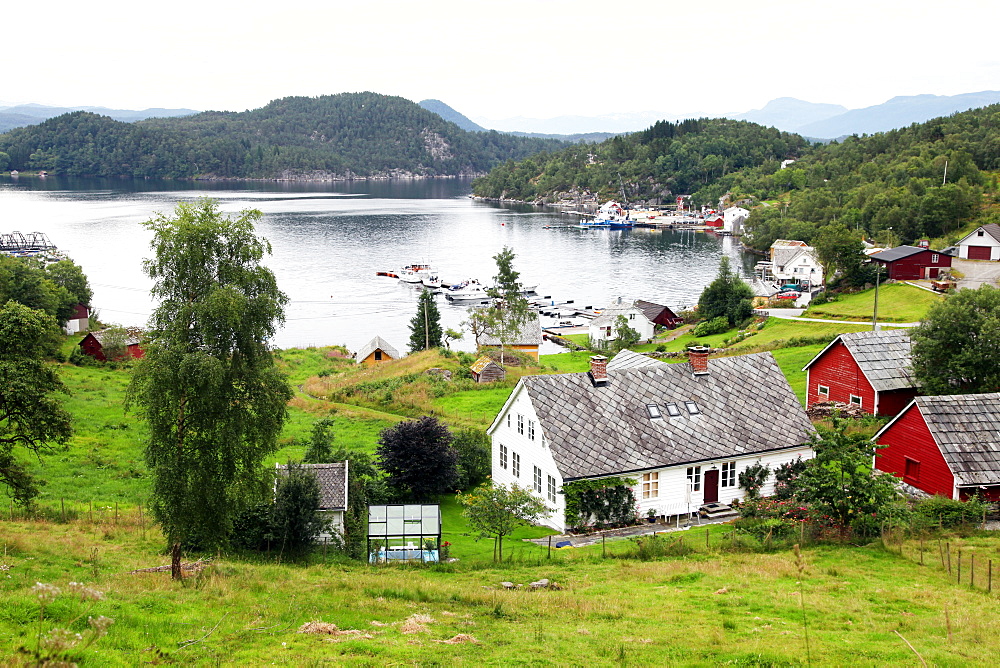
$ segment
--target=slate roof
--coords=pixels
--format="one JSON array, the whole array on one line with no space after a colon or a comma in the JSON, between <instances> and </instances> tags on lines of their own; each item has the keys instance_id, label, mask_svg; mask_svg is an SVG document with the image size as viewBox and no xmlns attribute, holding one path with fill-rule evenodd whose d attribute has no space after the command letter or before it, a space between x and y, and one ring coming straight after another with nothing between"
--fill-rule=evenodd
<instances>
[{"instance_id":1,"label":"slate roof","mask_svg":"<svg viewBox=\"0 0 1000 668\"><path fill-rule=\"evenodd\" d=\"M842 334L812 359L802 370L807 369L827 352L838 341L844 344L868 381L877 392L914 388L918 385L912 373L911 362L911 341L907 330L887 330L885 331L871 331Z\"/></svg>"},{"instance_id":2,"label":"slate roof","mask_svg":"<svg viewBox=\"0 0 1000 668\"><path fill-rule=\"evenodd\" d=\"M965 237L958 242L958 245L960 245L970 238L974 236L979 229L983 229L988 234L996 241L1000 243L1000 225L994 223L990 223L981 226Z\"/></svg>"},{"instance_id":3,"label":"slate roof","mask_svg":"<svg viewBox=\"0 0 1000 668\"><path fill-rule=\"evenodd\" d=\"M542 342L542 332L539 317L537 313L532 313L528 318L523 325L518 335L513 340L506 342L506 346L540 346ZM477 345L482 346L500 346L502 341L491 332L487 331L479 335L477 339Z\"/></svg>"},{"instance_id":4,"label":"slate roof","mask_svg":"<svg viewBox=\"0 0 1000 668\"><path fill-rule=\"evenodd\" d=\"M872 260L889 263L899 260L924 252L937 253L937 251L932 251L928 249L904 245L879 252L870 256Z\"/></svg>"},{"instance_id":5,"label":"slate roof","mask_svg":"<svg viewBox=\"0 0 1000 668\"><path fill-rule=\"evenodd\" d=\"M701 461L757 453L799 446L808 442L813 426L770 353L748 355L710 360L708 374L694 376L688 363L670 364L607 371L607 385L595 387L588 372L525 377L521 382L532 403L555 462L566 480L620 474ZM657 404L663 418L650 419L646 404ZM670 418L665 405L675 403L682 414ZM691 415L684 402L695 401L699 412Z\"/></svg>"},{"instance_id":6,"label":"slate roof","mask_svg":"<svg viewBox=\"0 0 1000 668\"><path fill-rule=\"evenodd\" d=\"M615 370L647 367L652 366L665 365L665 362L625 349L616 354L614 358L609 361L607 365L607 370Z\"/></svg>"},{"instance_id":7,"label":"slate roof","mask_svg":"<svg viewBox=\"0 0 1000 668\"><path fill-rule=\"evenodd\" d=\"M634 304L636 308L640 309L649 320L655 322L656 318L660 316L666 310L672 318L676 318L676 315L669 307L644 300L636 300Z\"/></svg>"},{"instance_id":8,"label":"slate roof","mask_svg":"<svg viewBox=\"0 0 1000 668\"><path fill-rule=\"evenodd\" d=\"M320 510L346 510L347 494L347 480L348 464L344 462L309 464L298 464L303 468L315 473L320 489ZM278 464L276 468L279 475L287 475L287 466Z\"/></svg>"},{"instance_id":9,"label":"slate roof","mask_svg":"<svg viewBox=\"0 0 1000 668\"><path fill-rule=\"evenodd\" d=\"M128 346L140 344L140 339L141 331L134 328L126 328L125 331L126 336L125 343ZM104 344L104 338L108 331L109 330L103 330L96 331L89 333L103 346Z\"/></svg>"},{"instance_id":10,"label":"slate roof","mask_svg":"<svg viewBox=\"0 0 1000 668\"><path fill-rule=\"evenodd\" d=\"M1000 483L1000 393L938 396L921 396L915 398L916 404L949 467L958 480L958 485L984 485Z\"/></svg>"},{"instance_id":11,"label":"slate roof","mask_svg":"<svg viewBox=\"0 0 1000 668\"><path fill-rule=\"evenodd\" d=\"M376 336L356 352L356 361L360 363L376 350L379 349L386 353L392 359L398 359L402 356L392 346L379 336Z\"/></svg>"}]
</instances>

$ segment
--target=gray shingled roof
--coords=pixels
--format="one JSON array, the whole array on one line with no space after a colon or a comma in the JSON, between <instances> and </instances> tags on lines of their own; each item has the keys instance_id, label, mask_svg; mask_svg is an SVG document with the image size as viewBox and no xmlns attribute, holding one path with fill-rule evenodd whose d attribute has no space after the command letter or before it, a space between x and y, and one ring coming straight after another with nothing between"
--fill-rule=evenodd
<instances>
[{"instance_id":1,"label":"gray shingled roof","mask_svg":"<svg viewBox=\"0 0 1000 668\"><path fill-rule=\"evenodd\" d=\"M542 332L539 317L537 313L532 313L524 323L518 335L512 340L505 343L509 346L541 345L542 341ZM500 346L502 341L491 332L487 331L479 335L477 339L477 344L481 346Z\"/></svg>"},{"instance_id":2,"label":"gray shingled roof","mask_svg":"<svg viewBox=\"0 0 1000 668\"><path fill-rule=\"evenodd\" d=\"M650 321L655 321L658 316L666 310L671 314L671 317L676 317L673 311L666 306L643 300L635 300L634 305L642 311Z\"/></svg>"},{"instance_id":3,"label":"gray shingled roof","mask_svg":"<svg viewBox=\"0 0 1000 668\"><path fill-rule=\"evenodd\" d=\"M1000 483L1000 393L915 397L916 404L949 467L958 480L958 485L983 485Z\"/></svg>"},{"instance_id":4,"label":"gray shingled roof","mask_svg":"<svg viewBox=\"0 0 1000 668\"><path fill-rule=\"evenodd\" d=\"M356 359L359 363L376 350L380 349L387 354L393 359L398 359L402 356L392 346L379 336L376 336L356 352Z\"/></svg>"},{"instance_id":5,"label":"gray shingled roof","mask_svg":"<svg viewBox=\"0 0 1000 668\"><path fill-rule=\"evenodd\" d=\"M664 365L667 363L626 349L621 351L611 360L607 364L607 370L614 370L649 367L650 366Z\"/></svg>"},{"instance_id":6,"label":"gray shingled roof","mask_svg":"<svg viewBox=\"0 0 1000 668\"><path fill-rule=\"evenodd\" d=\"M138 330L127 328L124 333L125 335L125 345L129 346L139 344L140 342L140 331ZM108 332L108 329L91 332L94 338L103 346L105 336Z\"/></svg>"},{"instance_id":7,"label":"gray shingled roof","mask_svg":"<svg viewBox=\"0 0 1000 668\"><path fill-rule=\"evenodd\" d=\"M911 342L908 330L888 330L859 332L842 334L808 363L804 369L808 369L811 365L826 353L838 340L844 344L868 381L876 391L881 392L912 388L919 386L912 375L911 360Z\"/></svg>"},{"instance_id":8,"label":"gray shingled roof","mask_svg":"<svg viewBox=\"0 0 1000 668\"><path fill-rule=\"evenodd\" d=\"M342 510L346 509L347 493L347 462L337 462L335 463L299 464L301 468L308 470L315 474L320 490L320 510ZM280 475L287 475L287 466L278 464L276 468Z\"/></svg>"},{"instance_id":9,"label":"gray shingled roof","mask_svg":"<svg viewBox=\"0 0 1000 668\"><path fill-rule=\"evenodd\" d=\"M809 441L813 426L770 353L710 360L708 374L695 376L687 363L608 371L608 384L595 388L588 373L563 374L525 377L521 381L531 400L553 456L565 480L610 475L799 446ZM663 418L650 419L646 404L658 404ZM670 418L665 405L675 402L682 415ZM690 414L684 401L695 401L700 413Z\"/></svg>"},{"instance_id":10,"label":"gray shingled roof","mask_svg":"<svg viewBox=\"0 0 1000 668\"><path fill-rule=\"evenodd\" d=\"M617 317L621 315L627 316L631 314L648 318L642 309L630 304L615 304L602 310L601 314L592 320L588 325L597 327L604 326L613 326Z\"/></svg>"}]
</instances>

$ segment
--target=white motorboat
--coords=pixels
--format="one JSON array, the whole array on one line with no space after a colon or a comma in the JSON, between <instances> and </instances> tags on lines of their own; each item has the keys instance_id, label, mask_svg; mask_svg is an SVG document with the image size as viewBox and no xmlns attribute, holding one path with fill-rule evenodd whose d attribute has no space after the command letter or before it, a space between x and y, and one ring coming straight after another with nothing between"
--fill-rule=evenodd
<instances>
[{"instance_id":1,"label":"white motorboat","mask_svg":"<svg viewBox=\"0 0 1000 668\"><path fill-rule=\"evenodd\" d=\"M485 287L476 279L470 279L460 283L454 284L444 291L445 298L450 301L484 301L490 299Z\"/></svg>"},{"instance_id":2,"label":"white motorboat","mask_svg":"<svg viewBox=\"0 0 1000 668\"><path fill-rule=\"evenodd\" d=\"M398 278L402 281L409 283L422 283L424 278L429 276L435 273L429 264L421 263L404 266L397 272Z\"/></svg>"},{"instance_id":3,"label":"white motorboat","mask_svg":"<svg viewBox=\"0 0 1000 668\"><path fill-rule=\"evenodd\" d=\"M433 289L440 289L442 286L442 280L437 273L432 273L422 278L422 283L426 288Z\"/></svg>"}]
</instances>

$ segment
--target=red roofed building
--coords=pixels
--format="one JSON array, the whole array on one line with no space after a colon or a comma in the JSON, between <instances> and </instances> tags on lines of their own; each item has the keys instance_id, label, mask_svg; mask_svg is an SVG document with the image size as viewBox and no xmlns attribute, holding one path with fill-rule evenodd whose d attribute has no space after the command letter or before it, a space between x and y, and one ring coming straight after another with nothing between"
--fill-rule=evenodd
<instances>
[{"instance_id":1,"label":"red roofed building","mask_svg":"<svg viewBox=\"0 0 1000 668\"><path fill-rule=\"evenodd\" d=\"M807 372L807 407L819 402L831 401L856 405L868 413L882 415L897 415L918 392L910 367L910 334L903 330L848 333L840 335L802 369Z\"/></svg>"},{"instance_id":2,"label":"red roofed building","mask_svg":"<svg viewBox=\"0 0 1000 668\"><path fill-rule=\"evenodd\" d=\"M84 353L101 361L108 361L104 350L105 336L109 330L103 330L89 333L80 341L79 346ZM126 329L125 336L126 356L135 359L140 359L145 355L140 343L141 332L136 329Z\"/></svg>"},{"instance_id":3,"label":"red roofed building","mask_svg":"<svg viewBox=\"0 0 1000 668\"><path fill-rule=\"evenodd\" d=\"M907 280L934 279L951 267L953 258L947 254L929 249L910 246L901 246L877 253L870 256L871 261L879 263L886 268L886 273L881 275L894 280Z\"/></svg>"}]
</instances>

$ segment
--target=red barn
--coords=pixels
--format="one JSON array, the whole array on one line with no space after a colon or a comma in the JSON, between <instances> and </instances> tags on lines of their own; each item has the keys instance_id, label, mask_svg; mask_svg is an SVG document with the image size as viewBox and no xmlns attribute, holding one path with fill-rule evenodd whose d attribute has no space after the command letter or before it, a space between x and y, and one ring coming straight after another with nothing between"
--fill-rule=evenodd
<instances>
[{"instance_id":1,"label":"red barn","mask_svg":"<svg viewBox=\"0 0 1000 668\"><path fill-rule=\"evenodd\" d=\"M913 280L937 278L946 269L950 268L952 263L952 257L947 254L929 249L910 246L902 246L886 250L870 256L871 260L884 266L887 271L883 275L890 279L899 280Z\"/></svg>"},{"instance_id":2,"label":"red barn","mask_svg":"<svg viewBox=\"0 0 1000 668\"><path fill-rule=\"evenodd\" d=\"M107 360L103 347L103 340L108 330L102 330L89 333L83 338L79 344L82 352L101 361ZM144 354L140 344L140 334L139 330L130 329L126 331L126 349L128 357L136 359L142 358Z\"/></svg>"},{"instance_id":3,"label":"red barn","mask_svg":"<svg viewBox=\"0 0 1000 668\"><path fill-rule=\"evenodd\" d=\"M872 439L884 447L877 452L875 465L878 470L892 473L908 484L928 493L962 500L977 494L990 501L1000 501L1000 393L917 397Z\"/></svg>"},{"instance_id":4,"label":"red barn","mask_svg":"<svg viewBox=\"0 0 1000 668\"><path fill-rule=\"evenodd\" d=\"M918 392L912 375L910 354L911 344L908 331L902 330L843 333L826 347L802 369L807 372L807 407L819 402L831 401L856 405L868 413L882 415L897 415Z\"/></svg>"},{"instance_id":5,"label":"red barn","mask_svg":"<svg viewBox=\"0 0 1000 668\"><path fill-rule=\"evenodd\" d=\"M669 307L654 303L642 300L636 300L634 304L636 308L640 309L647 318L656 325L660 325L669 329L673 329L683 323L683 319L677 316Z\"/></svg>"}]
</instances>

